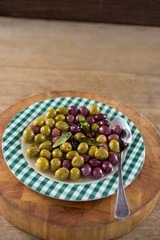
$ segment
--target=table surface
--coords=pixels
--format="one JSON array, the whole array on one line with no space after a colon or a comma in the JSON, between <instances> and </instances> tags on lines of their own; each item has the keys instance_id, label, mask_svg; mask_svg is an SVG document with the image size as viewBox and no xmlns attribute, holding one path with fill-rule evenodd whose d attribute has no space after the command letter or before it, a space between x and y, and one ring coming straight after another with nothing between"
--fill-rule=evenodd
<instances>
[{"instance_id":1,"label":"table surface","mask_svg":"<svg viewBox=\"0 0 160 240\"><path fill-rule=\"evenodd\" d=\"M152 122L156 129L160 132L160 28L153 27L131 26L104 24L81 23L53 21L4 18L0 17L0 81L1 85L0 92L0 113L11 105L25 97L43 92L54 90L77 90L94 92L107 97L126 104L147 117ZM160 203L159 201L151 215L140 225L130 233L117 239L119 240L135 240L139 239L148 240L158 240L160 235ZM21 231L12 225L0 215L0 240L37 240L37 238Z\"/></svg>"}]
</instances>

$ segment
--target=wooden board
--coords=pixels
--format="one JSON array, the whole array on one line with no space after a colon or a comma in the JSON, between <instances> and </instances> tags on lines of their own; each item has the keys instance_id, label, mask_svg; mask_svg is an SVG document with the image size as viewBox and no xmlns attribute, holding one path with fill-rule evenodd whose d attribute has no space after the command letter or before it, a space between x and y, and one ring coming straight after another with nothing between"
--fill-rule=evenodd
<instances>
[{"instance_id":1,"label":"wooden board","mask_svg":"<svg viewBox=\"0 0 160 240\"><path fill-rule=\"evenodd\" d=\"M110 105L122 112L134 122L140 131L144 139L146 148L146 153L145 162L141 172L134 182L126 188L126 192L131 212L130 216L123 220L119 221L114 218L114 210L116 194L106 198L94 201L84 202L71 202L58 200L47 197L37 193L31 190L18 181L15 176L11 173L3 159L2 152L0 152L0 211L3 216L17 227L40 238L50 240L54 238L56 240L65 239L88 240L90 237L92 240L111 239L120 236L129 232L147 218L154 208L158 200L159 195L160 183L159 175L160 171L159 163L160 153L160 137L150 122L143 116L129 107L101 96L91 93L66 91L64 92L48 92L26 98L10 107L0 115L0 136L1 140L5 128L9 121L22 109L38 101L61 96L85 97L99 101Z\"/></svg>"}]
</instances>

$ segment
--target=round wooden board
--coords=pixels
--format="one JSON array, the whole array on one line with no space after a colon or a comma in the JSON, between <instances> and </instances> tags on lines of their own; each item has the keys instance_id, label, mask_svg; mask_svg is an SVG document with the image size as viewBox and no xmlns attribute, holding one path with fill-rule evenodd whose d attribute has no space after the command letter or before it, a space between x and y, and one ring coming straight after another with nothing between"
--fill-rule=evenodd
<instances>
[{"instance_id":1,"label":"round wooden board","mask_svg":"<svg viewBox=\"0 0 160 240\"><path fill-rule=\"evenodd\" d=\"M142 115L130 108L124 105L93 93L81 92L65 91L53 92L53 91L29 97L11 106L7 110L0 114L0 139L2 142L2 136L6 126L9 122L19 111L32 104L39 101L51 98L66 96L79 97L83 97L96 100L110 105L123 113L134 122L140 131L144 139L146 150L145 162L141 172L138 176L126 189L126 193L131 213L125 220L118 220L114 218L114 211L116 194L106 198L94 201L78 202L64 201L50 198L33 191L21 183L17 179L10 171L3 158L2 151L0 151L0 211L2 215L14 225L23 230L40 238L50 240L54 238L54 240L68 239L85 240L91 239L94 240L102 240L113 239L129 232L147 218L154 208L158 200L159 195L160 183L159 175L160 171L160 166L158 162L160 158L160 137L150 122Z\"/></svg>"}]
</instances>

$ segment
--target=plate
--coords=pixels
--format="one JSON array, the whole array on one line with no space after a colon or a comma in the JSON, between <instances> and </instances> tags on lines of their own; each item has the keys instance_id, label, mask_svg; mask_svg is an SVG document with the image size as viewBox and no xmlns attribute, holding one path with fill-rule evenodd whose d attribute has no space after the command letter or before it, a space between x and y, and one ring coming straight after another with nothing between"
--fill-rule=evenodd
<instances>
[{"instance_id":1,"label":"plate","mask_svg":"<svg viewBox=\"0 0 160 240\"><path fill-rule=\"evenodd\" d=\"M16 178L28 187L37 192L50 197L63 200L76 201L85 201L94 200L110 196L117 191L118 181L118 173L114 172L106 176L107 177L98 181L78 183L62 182L55 180L40 173L28 163L24 157L21 145L21 139L24 129L37 117L44 114L49 108L56 108L59 106L63 106L67 107L71 105L82 106L87 106L87 108L94 104L98 104L101 112L107 114L108 119L111 121L116 117L121 117L126 120L131 129L132 135L132 142L130 147L127 152L126 157L122 165L124 185L125 188L134 181L140 172L144 163L145 155L145 148L143 139L138 129L130 119L121 112L110 106L98 101L77 97L61 97L57 98L53 98L35 103L24 109L13 118L7 126L3 135L2 147L4 158L9 168Z\"/></svg>"}]
</instances>

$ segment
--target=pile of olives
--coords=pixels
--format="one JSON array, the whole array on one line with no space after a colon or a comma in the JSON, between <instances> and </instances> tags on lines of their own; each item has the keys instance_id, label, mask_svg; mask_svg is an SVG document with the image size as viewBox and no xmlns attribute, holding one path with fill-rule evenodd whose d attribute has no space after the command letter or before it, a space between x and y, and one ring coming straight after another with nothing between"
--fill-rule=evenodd
<instances>
[{"instance_id":1,"label":"pile of olives","mask_svg":"<svg viewBox=\"0 0 160 240\"><path fill-rule=\"evenodd\" d=\"M48 171L52 172L54 178L63 181L69 180L73 181L77 181L81 178L89 178L98 179L103 177L104 175L113 171L113 166L118 163L119 154L125 144L122 139L122 135L125 136L125 130L118 125L111 127L106 115L101 113L98 105L94 104L89 109L84 106L79 107L75 106L71 106L67 108L63 106L61 106L56 109L49 109L44 115L37 118L24 130L22 140L29 146L26 153L27 157L35 160L35 165L38 170L43 172Z\"/></svg>"}]
</instances>

